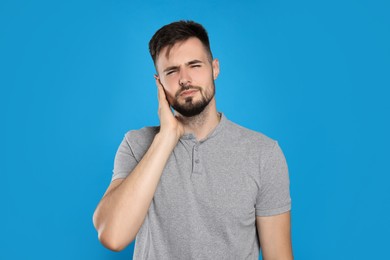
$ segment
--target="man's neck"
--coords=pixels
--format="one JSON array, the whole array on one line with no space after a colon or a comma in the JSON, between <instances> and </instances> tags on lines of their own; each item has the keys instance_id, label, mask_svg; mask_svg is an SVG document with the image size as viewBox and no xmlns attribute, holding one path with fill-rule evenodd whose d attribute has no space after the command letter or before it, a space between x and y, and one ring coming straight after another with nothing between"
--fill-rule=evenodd
<instances>
[{"instance_id":1,"label":"man's neck","mask_svg":"<svg viewBox=\"0 0 390 260\"><path fill-rule=\"evenodd\" d=\"M185 117L178 115L179 119L184 126L185 134L194 134L198 140L202 140L208 136L216 127L220 121L220 114L216 111L215 99L213 99L205 109L198 115L191 117Z\"/></svg>"}]
</instances>

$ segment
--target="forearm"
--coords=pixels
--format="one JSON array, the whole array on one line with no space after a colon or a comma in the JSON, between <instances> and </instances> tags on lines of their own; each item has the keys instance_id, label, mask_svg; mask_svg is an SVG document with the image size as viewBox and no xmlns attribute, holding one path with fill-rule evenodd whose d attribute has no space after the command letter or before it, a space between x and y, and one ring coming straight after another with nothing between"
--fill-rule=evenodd
<instances>
[{"instance_id":1,"label":"forearm","mask_svg":"<svg viewBox=\"0 0 390 260\"><path fill-rule=\"evenodd\" d=\"M96 210L94 216L94 222L99 234L99 238L104 245L109 248L117 251L122 249L133 241L144 220L158 184L165 165L177 142L177 138L173 136L164 136L157 134L150 147L140 162L129 176L116 187L107 193L101 201Z\"/></svg>"}]
</instances>

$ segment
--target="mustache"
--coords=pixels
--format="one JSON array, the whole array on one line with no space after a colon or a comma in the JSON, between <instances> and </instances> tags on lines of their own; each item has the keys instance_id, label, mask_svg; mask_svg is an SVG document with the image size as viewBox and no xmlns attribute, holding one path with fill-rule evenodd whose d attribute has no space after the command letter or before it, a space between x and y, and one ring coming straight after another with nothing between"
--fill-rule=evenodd
<instances>
[{"instance_id":1,"label":"mustache","mask_svg":"<svg viewBox=\"0 0 390 260\"><path fill-rule=\"evenodd\" d=\"M183 86L176 92L175 96L176 98L179 97L182 92L185 91L193 89L193 90L197 90L201 91L202 89L201 87L189 85L187 86Z\"/></svg>"}]
</instances>

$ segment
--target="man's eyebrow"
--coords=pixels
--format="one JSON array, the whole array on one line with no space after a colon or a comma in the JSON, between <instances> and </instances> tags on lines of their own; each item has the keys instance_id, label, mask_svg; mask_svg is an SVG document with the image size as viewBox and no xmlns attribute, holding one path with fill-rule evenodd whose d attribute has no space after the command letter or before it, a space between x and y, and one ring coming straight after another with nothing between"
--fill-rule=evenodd
<instances>
[{"instance_id":1,"label":"man's eyebrow","mask_svg":"<svg viewBox=\"0 0 390 260\"><path fill-rule=\"evenodd\" d=\"M184 64L187 66L189 66L200 63L204 63L200 60L192 60ZM163 72L167 72L172 70L176 70L180 67L178 66L170 66L166 68L163 71Z\"/></svg>"},{"instance_id":2,"label":"man's eyebrow","mask_svg":"<svg viewBox=\"0 0 390 260\"><path fill-rule=\"evenodd\" d=\"M162 71L164 72L168 72L166 71L174 70L179 68L179 66L169 66L171 67L167 67L167 68Z\"/></svg>"},{"instance_id":3,"label":"man's eyebrow","mask_svg":"<svg viewBox=\"0 0 390 260\"><path fill-rule=\"evenodd\" d=\"M198 60L193 60L186 63L187 67L189 65L191 65L199 63L204 63L202 61Z\"/></svg>"}]
</instances>

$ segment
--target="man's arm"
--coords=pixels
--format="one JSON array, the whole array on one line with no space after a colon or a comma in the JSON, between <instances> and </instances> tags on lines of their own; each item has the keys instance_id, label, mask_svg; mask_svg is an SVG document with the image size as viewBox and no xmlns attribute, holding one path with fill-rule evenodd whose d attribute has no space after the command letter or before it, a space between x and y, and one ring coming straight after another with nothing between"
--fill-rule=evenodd
<instances>
[{"instance_id":1,"label":"man's arm","mask_svg":"<svg viewBox=\"0 0 390 260\"><path fill-rule=\"evenodd\" d=\"M291 237L290 211L282 214L273 216L263 217L256 216L256 222L259 239L264 260L293 260Z\"/></svg>"},{"instance_id":2,"label":"man's arm","mask_svg":"<svg viewBox=\"0 0 390 260\"><path fill-rule=\"evenodd\" d=\"M99 239L103 245L112 250L117 251L124 249L127 245L133 241L140 228L143 223L166 163L169 158L179 139L184 134L184 129L182 125L173 115L171 111L161 84L156 80L158 90L160 129L159 133L155 137L150 147L139 163L126 179L119 179L112 182L94 212L93 221L95 227L98 232Z\"/></svg>"}]
</instances>

